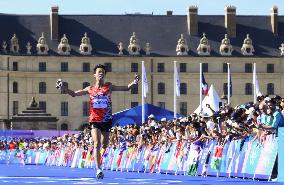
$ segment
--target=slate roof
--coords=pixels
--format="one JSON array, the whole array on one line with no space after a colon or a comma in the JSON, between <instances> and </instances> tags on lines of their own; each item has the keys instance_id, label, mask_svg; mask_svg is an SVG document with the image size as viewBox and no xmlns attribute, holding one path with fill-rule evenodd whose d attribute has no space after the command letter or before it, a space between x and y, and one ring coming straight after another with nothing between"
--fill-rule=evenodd
<instances>
[{"instance_id":1,"label":"slate roof","mask_svg":"<svg viewBox=\"0 0 284 185\"><path fill-rule=\"evenodd\" d=\"M24 55L26 50L25 46L28 41L33 45L32 52L36 56L36 46L38 38L41 36L41 32L45 32L45 36L47 39L50 50L48 55L57 55L57 47L62 36L65 32L72 48L71 55L80 55L78 50L82 37L86 31L90 37L93 50L91 54L101 56L118 56L118 50L117 46L119 42L123 42L124 48L127 48L132 32L136 32L141 48L144 48L146 42L150 42L152 49L153 56L176 56L176 46L181 33L185 35L189 46L189 56L198 56L196 50L203 32L205 32L211 46L211 56L217 56L221 57L219 50L220 45L226 31L224 27L224 15L198 15L198 24L199 36L189 36L187 29L187 15L174 15L170 16L162 15L145 15L141 14L127 15L59 15L59 41L54 41L50 40L50 20L49 15L20 15L0 14L0 44L4 40L9 41L15 32L20 42L20 53ZM255 50L254 56L259 57L280 57L279 45L284 41L284 16L278 16L278 22L279 36L274 36L271 30L270 16L236 16L237 38L230 38L234 49L233 55L238 57L242 56L240 49L247 33L249 33L252 39ZM146 52L141 51L142 55ZM126 49L124 54L127 55Z\"/></svg>"}]
</instances>

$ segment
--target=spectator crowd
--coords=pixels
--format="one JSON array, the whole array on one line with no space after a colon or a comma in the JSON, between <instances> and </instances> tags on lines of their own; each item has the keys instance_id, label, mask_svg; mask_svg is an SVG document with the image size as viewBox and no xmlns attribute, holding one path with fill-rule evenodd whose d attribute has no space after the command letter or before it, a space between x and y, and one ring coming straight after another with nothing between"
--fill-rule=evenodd
<instances>
[{"instance_id":1,"label":"spectator crowd","mask_svg":"<svg viewBox=\"0 0 284 185\"><path fill-rule=\"evenodd\" d=\"M254 136L253 142L256 139L261 145L265 142L267 135L273 134L277 134L278 127L284 126L284 121L283 117L284 109L284 99L279 96L270 97L259 96L255 104L251 102L233 107L227 105L220 107L220 111L214 111L208 103L206 106L212 112L209 114L205 113L197 114L193 113L185 117L169 120L163 118L157 121L154 114L149 115L147 122L142 124L130 124L124 127L117 125L112 127L110 137L109 146L115 148L122 150L128 147L134 147L139 150L144 146L149 146L152 148L164 146L167 153L173 142L185 142L188 147L202 147L205 143L211 140L216 140L220 145L224 145L228 141L236 139L244 139L250 136ZM0 141L0 150L29 150L27 149L37 150L41 149L54 151L63 147L72 148L82 148L87 150L93 147L93 144L89 128L85 128L81 133L58 137L35 139L18 139L14 138L10 140L2 138Z\"/></svg>"}]
</instances>

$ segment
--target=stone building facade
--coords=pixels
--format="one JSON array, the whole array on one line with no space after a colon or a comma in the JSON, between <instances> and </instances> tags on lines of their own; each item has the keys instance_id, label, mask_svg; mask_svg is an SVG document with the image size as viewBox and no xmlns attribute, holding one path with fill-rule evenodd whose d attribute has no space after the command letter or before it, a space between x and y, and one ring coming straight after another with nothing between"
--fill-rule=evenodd
<instances>
[{"instance_id":1,"label":"stone building facade","mask_svg":"<svg viewBox=\"0 0 284 185\"><path fill-rule=\"evenodd\" d=\"M108 70L107 79L116 85L127 85L134 77L135 73L141 73L141 61L145 61L145 65L149 84L149 92L146 102L173 110L173 61L177 61L181 86L181 96L177 98L177 109L179 113L188 114L195 110L199 103L199 63L203 63L203 70L208 84L213 84L219 95L226 94L227 72L227 63L231 63L231 68L233 87L232 106L253 100L252 78L253 63L257 64L257 74L261 92L265 94L284 96L283 76L284 66L284 43L284 25L284 16L279 16L277 7L272 7L270 16L236 16L236 7L232 6L225 7L225 15L198 15L198 7L190 6L186 15L173 15L171 11L164 15L129 14L125 15L59 15L59 7L52 7L50 15L0 15L0 24L6 24L0 30L1 49L0 54L0 120L7 122L14 115L25 110L32 96L36 98L42 108L52 115L58 118L58 130L63 125L72 130L77 128L88 120L88 96L73 98L59 92L55 87L56 80L60 78L67 82L70 89L81 89L94 81L92 71L94 66L100 63L106 65ZM113 113L141 103L141 85L138 88L128 92L113 92Z\"/></svg>"}]
</instances>

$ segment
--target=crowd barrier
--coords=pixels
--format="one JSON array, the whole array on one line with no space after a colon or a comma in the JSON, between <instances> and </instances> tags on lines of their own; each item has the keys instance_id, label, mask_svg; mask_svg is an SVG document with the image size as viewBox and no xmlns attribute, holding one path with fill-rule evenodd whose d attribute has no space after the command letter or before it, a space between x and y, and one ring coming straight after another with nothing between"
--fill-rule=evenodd
<instances>
[{"instance_id":1,"label":"crowd barrier","mask_svg":"<svg viewBox=\"0 0 284 185\"><path fill-rule=\"evenodd\" d=\"M55 136L61 136L65 134L77 134L80 132L78 131L52 130L0 130L0 139L3 140L12 140L12 138L28 139L35 138L44 138L42 137L49 138Z\"/></svg>"},{"instance_id":2,"label":"crowd barrier","mask_svg":"<svg viewBox=\"0 0 284 185\"><path fill-rule=\"evenodd\" d=\"M228 141L224 146L218 145L217 141L211 141L207 143L201 148L181 142L177 142L173 143L168 146L158 147L143 147L139 150L132 147L126 149L116 148L107 148L102 154L102 158L101 162L104 169L124 171L131 171L155 173L171 173L189 175L204 175L249 178L270 179L273 167L277 156L278 146L278 137L271 135L266 138L265 144L260 145L257 140L252 143L252 136L245 139ZM38 150L6 150L0 151L0 163L17 164L30 164L54 166L65 166L73 168L94 168L94 160L92 148L85 150L81 148L62 148L54 151Z\"/></svg>"},{"instance_id":3,"label":"crowd barrier","mask_svg":"<svg viewBox=\"0 0 284 185\"><path fill-rule=\"evenodd\" d=\"M283 156L284 152L284 127L278 129L278 139L279 137L278 146L278 165L279 163L278 168L278 176L277 178L278 182L284 182L284 154Z\"/></svg>"}]
</instances>

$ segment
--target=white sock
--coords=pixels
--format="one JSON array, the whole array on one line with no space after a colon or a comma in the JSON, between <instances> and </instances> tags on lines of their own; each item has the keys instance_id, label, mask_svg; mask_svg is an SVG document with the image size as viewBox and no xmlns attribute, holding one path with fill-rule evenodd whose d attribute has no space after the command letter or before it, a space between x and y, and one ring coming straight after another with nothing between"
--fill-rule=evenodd
<instances>
[{"instance_id":1,"label":"white sock","mask_svg":"<svg viewBox=\"0 0 284 185\"><path fill-rule=\"evenodd\" d=\"M99 168L96 170L96 174L98 174L103 171Z\"/></svg>"}]
</instances>

